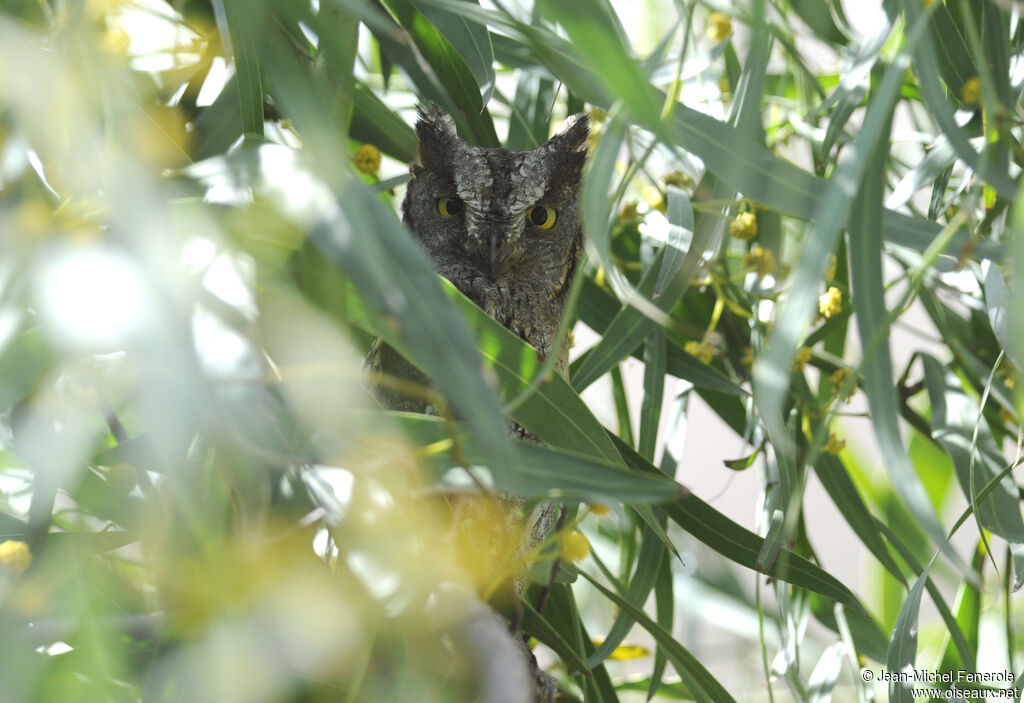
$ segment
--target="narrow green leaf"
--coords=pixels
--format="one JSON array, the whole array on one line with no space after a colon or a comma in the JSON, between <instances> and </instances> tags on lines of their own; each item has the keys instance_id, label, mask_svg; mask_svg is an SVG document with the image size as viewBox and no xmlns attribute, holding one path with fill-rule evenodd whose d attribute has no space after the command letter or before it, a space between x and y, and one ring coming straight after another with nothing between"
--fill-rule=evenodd
<instances>
[{"instance_id":1,"label":"narrow green leaf","mask_svg":"<svg viewBox=\"0 0 1024 703\"><path fill-rule=\"evenodd\" d=\"M675 499L682 489L668 477L640 472L617 463L602 461L553 446L523 443L518 447L523 465L512 481L503 476L495 476L497 488L529 498L546 497L554 500L596 503L654 503ZM444 420L436 416L415 413L387 412L387 416L419 445L425 447L444 447L452 438ZM487 450L471 436L454 436L461 456L471 464L483 463L487 458ZM450 447L433 451L428 457L443 472L456 465Z\"/></svg>"},{"instance_id":2,"label":"narrow green leaf","mask_svg":"<svg viewBox=\"0 0 1024 703\"><path fill-rule=\"evenodd\" d=\"M846 522L869 551L892 576L903 582L902 573L886 547L875 526L876 520L869 510L839 457L826 453L820 453L814 461L813 466L815 473Z\"/></svg>"},{"instance_id":3,"label":"narrow green leaf","mask_svg":"<svg viewBox=\"0 0 1024 703\"><path fill-rule=\"evenodd\" d=\"M480 146L493 147L500 146L493 123L482 99L480 87L466 62L443 34L408 0L384 0L394 13L401 25L406 31L430 68L437 83L444 90L458 109L458 114L454 116L457 122L464 121L471 133L473 142Z\"/></svg>"},{"instance_id":4,"label":"narrow green leaf","mask_svg":"<svg viewBox=\"0 0 1024 703\"><path fill-rule=\"evenodd\" d=\"M991 432L975 401L965 393L958 378L932 356L922 354L922 359L932 412L931 423L933 436L952 458L962 491L972 505L976 505L976 515L981 525L1007 540L1014 555L1015 591L1024 581L1024 520L1021 516L1020 494L1015 482L1009 476L1003 479L989 497L982 502L972 492L990 481L1002 471L1005 461ZM972 448L977 448L972 462ZM973 465L974 475L972 481L971 470ZM973 440L977 430L977 441Z\"/></svg>"},{"instance_id":5,"label":"narrow green leaf","mask_svg":"<svg viewBox=\"0 0 1024 703\"><path fill-rule=\"evenodd\" d=\"M931 35L925 35L922 41L914 43L914 64L924 102L960 159L973 169L981 179L995 187L1004 198L1011 198L1017 193L1017 183L1004 170L998 168L972 147L962 128L956 123L951 106L940 83L936 59L936 49ZM937 6L944 7L943 3L937 3L926 10L918 0L901 0L909 24L916 27L923 16L926 20ZM962 84L953 90L963 89Z\"/></svg>"},{"instance_id":6,"label":"narrow green leaf","mask_svg":"<svg viewBox=\"0 0 1024 703\"><path fill-rule=\"evenodd\" d=\"M936 554L921 573L915 582L902 606L891 638L886 660L886 669L890 672L903 672L914 668L917 650L917 637L919 612L922 593L928 580L928 573L938 554ZM889 698L892 703L913 703L914 699L910 687L913 683L891 680L888 687Z\"/></svg>"},{"instance_id":7,"label":"narrow green leaf","mask_svg":"<svg viewBox=\"0 0 1024 703\"><path fill-rule=\"evenodd\" d=\"M482 94L481 102L484 106L488 104L495 87L494 54L489 33L486 28L468 21L462 15L415 2L418 8L441 33L465 62L475 78ZM477 0L461 0L478 4Z\"/></svg>"},{"instance_id":8,"label":"narrow green leaf","mask_svg":"<svg viewBox=\"0 0 1024 703\"><path fill-rule=\"evenodd\" d=\"M648 526L642 530L641 545L634 573L623 595L637 608L642 609L654 585L662 564L667 555L664 546ZM633 618L627 613L620 613L604 640L590 657L587 663L593 666L603 661L614 652L628 634L634 623Z\"/></svg>"},{"instance_id":9,"label":"narrow green leaf","mask_svg":"<svg viewBox=\"0 0 1024 703\"><path fill-rule=\"evenodd\" d=\"M578 572L607 598L613 601L651 634L664 649L668 658L694 694L697 701L713 701L717 703L735 703L735 700L693 655L665 630L646 615L642 609L636 607L625 597L619 593L608 589L584 571Z\"/></svg>"},{"instance_id":10,"label":"narrow green leaf","mask_svg":"<svg viewBox=\"0 0 1024 703\"><path fill-rule=\"evenodd\" d=\"M234 62L237 79L240 121L243 134L247 136L263 137L263 125L263 91L258 47L264 28L266 8L262 0L212 0L221 40Z\"/></svg>"},{"instance_id":11,"label":"narrow green leaf","mask_svg":"<svg viewBox=\"0 0 1024 703\"><path fill-rule=\"evenodd\" d=\"M489 464L496 475L512 476L517 462L495 394L484 380L480 355L463 319L443 293L424 253L411 239L389 208L353 179L339 196L343 216L323 221L312 229L311 239L327 257L348 274L377 319L390 318L393 322L376 326L389 329L388 342L439 383L458 413L465 418L485 447Z\"/></svg>"},{"instance_id":12,"label":"narrow green leaf","mask_svg":"<svg viewBox=\"0 0 1024 703\"><path fill-rule=\"evenodd\" d=\"M353 114L350 131L352 137L362 142L372 144L388 155L407 163L415 160L417 147L415 133L408 123L393 112L362 82L357 81L354 89L353 102Z\"/></svg>"},{"instance_id":13,"label":"narrow green leaf","mask_svg":"<svg viewBox=\"0 0 1024 703\"><path fill-rule=\"evenodd\" d=\"M691 200L684 191L670 184L667 188L667 217L669 224L668 238L665 245L666 249L654 288L654 294L661 295L671 280L676 276L682 265L687 251L692 245L694 229L694 215Z\"/></svg>"},{"instance_id":14,"label":"narrow green leaf","mask_svg":"<svg viewBox=\"0 0 1024 703\"><path fill-rule=\"evenodd\" d=\"M548 444L621 465L621 458L605 433L604 428L585 404L560 376L554 375L524 400L513 413L513 418ZM495 373L503 398L516 397L531 385L533 375L541 365L535 350L488 315L445 280L435 276L447 295L457 303L479 342L485 365ZM395 330L360 304L361 295L353 288L346 294L350 301L348 308L349 322L380 336L415 364L419 365L417 358L422 352L407 348Z\"/></svg>"},{"instance_id":15,"label":"narrow green leaf","mask_svg":"<svg viewBox=\"0 0 1024 703\"><path fill-rule=\"evenodd\" d=\"M756 561L764 540L716 510L698 497L687 491L682 497L659 506L669 518L704 544L740 565L756 570ZM849 589L840 581L806 559L783 547L771 568L765 574L810 590L842 603L856 612L865 613L864 608ZM616 444L627 464L641 471L660 472L636 452L618 440Z\"/></svg>"},{"instance_id":16,"label":"narrow green leaf","mask_svg":"<svg viewBox=\"0 0 1024 703\"><path fill-rule=\"evenodd\" d=\"M666 371L665 349L666 343L664 329L658 327L644 343L644 362L645 366L643 395L640 413L640 426L638 451L653 462L656 446L657 434L660 423Z\"/></svg>"},{"instance_id":17,"label":"narrow green leaf","mask_svg":"<svg viewBox=\"0 0 1024 703\"><path fill-rule=\"evenodd\" d=\"M745 397L747 393L722 373L686 353L678 343L668 338L666 352L666 369L668 373L702 388L709 388L729 396ZM620 310L620 306L611 294L596 285L589 277L584 281L579 310L581 320L600 334L607 337L610 324ZM640 359L640 349L638 345L630 352ZM573 374L575 388L575 378L579 371L577 366Z\"/></svg>"},{"instance_id":18,"label":"narrow green leaf","mask_svg":"<svg viewBox=\"0 0 1024 703\"><path fill-rule=\"evenodd\" d=\"M675 599L674 590L674 580L671 559L663 558L655 581L656 613L656 620L659 626L669 632L673 632ZM650 700L662 687L662 679L667 662L667 654L660 644L656 648L654 667L652 671L650 683L647 690L647 699Z\"/></svg>"}]
</instances>

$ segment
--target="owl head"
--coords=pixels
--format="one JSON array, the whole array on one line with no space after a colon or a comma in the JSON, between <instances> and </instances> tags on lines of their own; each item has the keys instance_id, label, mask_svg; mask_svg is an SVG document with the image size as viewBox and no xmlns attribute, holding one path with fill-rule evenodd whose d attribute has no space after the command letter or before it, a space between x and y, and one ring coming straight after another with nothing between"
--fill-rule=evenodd
<instances>
[{"instance_id":1,"label":"owl head","mask_svg":"<svg viewBox=\"0 0 1024 703\"><path fill-rule=\"evenodd\" d=\"M579 184L586 156L589 122L585 115L570 116L559 131L537 150L521 152L502 148L474 147L456 136L453 119L435 104L420 108L417 121L418 155L403 204L403 220L424 246L440 272L465 293L483 306L481 298L499 291L520 291L537 300L557 296L570 280L582 247L582 231L578 209Z\"/></svg>"}]
</instances>

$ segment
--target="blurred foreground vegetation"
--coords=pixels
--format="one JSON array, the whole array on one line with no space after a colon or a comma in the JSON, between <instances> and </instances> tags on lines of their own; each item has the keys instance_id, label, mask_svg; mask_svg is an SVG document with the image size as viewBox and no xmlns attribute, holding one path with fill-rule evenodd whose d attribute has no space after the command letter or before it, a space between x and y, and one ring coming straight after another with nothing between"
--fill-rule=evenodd
<instances>
[{"instance_id":1,"label":"blurred foreground vegetation","mask_svg":"<svg viewBox=\"0 0 1024 703\"><path fill-rule=\"evenodd\" d=\"M527 568L533 582L515 613L568 700L911 700L901 684L866 683L860 671L1012 672L1019 697L1024 669L1024 525L1021 515L1020 311L1011 265L1020 252L1024 32L1020 4L1009 0L890 0L848 19L839 0L675 2L404 0L2 0L0 29L0 701L417 701L516 700L473 689L473 671L453 659L447 634L465 615L464 588L487 596L512 570ZM567 113L590 112L594 142L582 195L589 259L574 289L569 320L599 333L594 345L575 349L569 381L434 275L394 212L415 153L411 109L428 100L446 107L469 142L527 150L541 144ZM520 564L454 540L443 493L498 490L565 505L560 531ZM384 413L367 393L361 360L380 336L435 379L452 407L444 418ZM763 487L753 533L684 488L690 476L755 471ZM713 465L680 464L690 400L698 397L737 437ZM821 555L802 509L809 480L821 484L858 553ZM506 436L505 415L543 438L545 446L516 446ZM821 566L864 557L861 583L844 582ZM578 394L596 384L612 415L607 430ZM856 445L843 416L859 416L879 459ZM642 385L625 381L621 364L631 356L643 362Z\"/></svg>"}]
</instances>

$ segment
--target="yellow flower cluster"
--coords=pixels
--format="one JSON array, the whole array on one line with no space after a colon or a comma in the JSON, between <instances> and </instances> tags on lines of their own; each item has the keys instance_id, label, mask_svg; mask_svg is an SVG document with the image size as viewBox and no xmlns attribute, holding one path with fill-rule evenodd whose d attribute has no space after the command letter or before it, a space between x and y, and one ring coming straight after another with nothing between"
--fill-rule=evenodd
<instances>
[{"instance_id":1,"label":"yellow flower cluster","mask_svg":"<svg viewBox=\"0 0 1024 703\"><path fill-rule=\"evenodd\" d=\"M692 340L685 343L684 350L690 355L695 357L704 364L710 363L713 360L715 347L705 340L699 342Z\"/></svg>"},{"instance_id":2,"label":"yellow flower cluster","mask_svg":"<svg viewBox=\"0 0 1024 703\"><path fill-rule=\"evenodd\" d=\"M748 253L744 256L743 263L745 268L754 270L762 277L772 274L776 269L776 263L772 251L755 244Z\"/></svg>"},{"instance_id":3,"label":"yellow flower cluster","mask_svg":"<svg viewBox=\"0 0 1024 703\"><path fill-rule=\"evenodd\" d=\"M747 212L739 214L731 223L729 228L730 235L744 241L748 241L754 237L758 231L756 215L752 212Z\"/></svg>"},{"instance_id":4,"label":"yellow flower cluster","mask_svg":"<svg viewBox=\"0 0 1024 703\"><path fill-rule=\"evenodd\" d=\"M819 296L819 311L827 320L842 311L842 294L840 290L834 286L828 288L825 294Z\"/></svg>"},{"instance_id":5,"label":"yellow flower cluster","mask_svg":"<svg viewBox=\"0 0 1024 703\"><path fill-rule=\"evenodd\" d=\"M835 254L830 254L828 261L828 267L826 271L825 278L825 282L831 282L834 278L836 274L837 270L837 259Z\"/></svg>"},{"instance_id":6,"label":"yellow flower cluster","mask_svg":"<svg viewBox=\"0 0 1024 703\"><path fill-rule=\"evenodd\" d=\"M811 359L813 355L811 349L807 347L801 347L796 354L792 370L798 373L803 371L806 365Z\"/></svg>"},{"instance_id":7,"label":"yellow flower cluster","mask_svg":"<svg viewBox=\"0 0 1024 703\"><path fill-rule=\"evenodd\" d=\"M591 546L587 538L579 530L574 530L560 537L560 557L565 560L571 562L576 562L581 560L587 556L591 550Z\"/></svg>"},{"instance_id":8,"label":"yellow flower cluster","mask_svg":"<svg viewBox=\"0 0 1024 703\"><path fill-rule=\"evenodd\" d=\"M27 570L32 560L31 552L28 545L24 542L13 540L7 540L0 544L0 571L5 571L11 574L17 575L22 573Z\"/></svg>"},{"instance_id":9,"label":"yellow flower cluster","mask_svg":"<svg viewBox=\"0 0 1024 703\"><path fill-rule=\"evenodd\" d=\"M846 443L844 439L839 439L835 433L830 433L824 450L830 454L836 455L845 447Z\"/></svg>"},{"instance_id":10,"label":"yellow flower cluster","mask_svg":"<svg viewBox=\"0 0 1024 703\"><path fill-rule=\"evenodd\" d=\"M962 102L966 105L975 105L979 103L981 96L982 86L979 77L973 76L966 81L962 87L961 94Z\"/></svg>"},{"instance_id":11,"label":"yellow flower cluster","mask_svg":"<svg viewBox=\"0 0 1024 703\"><path fill-rule=\"evenodd\" d=\"M752 347L746 347L743 356L741 360L742 365L747 368L752 368L755 359L754 356L754 351Z\"/></svg>"},{"instance_id":12,"label":"yellow flower cluster","mask_svg":"<svg viewBox=\"0 0 1024 703\"><path fill-rule=\"evenodd\" d=\"M719 11L710 13L707 31L707 37L716 41L721 41L727 38L731 35L732 31L731 18L726 14Z\"/></svg>"},{"instance_id":13,"label":"yellow flower cluster","mask_svg":"<svg viewBox=\"0 0 1024 703\"><path fill-rule=\"evenodd\" d=\"M361 172L368 175L375 175L379 170L381 163L381 153L377 147L369 144L364 144L357 149L354 155L354 160L356 168Z\"/></svg>"}]
</instances>

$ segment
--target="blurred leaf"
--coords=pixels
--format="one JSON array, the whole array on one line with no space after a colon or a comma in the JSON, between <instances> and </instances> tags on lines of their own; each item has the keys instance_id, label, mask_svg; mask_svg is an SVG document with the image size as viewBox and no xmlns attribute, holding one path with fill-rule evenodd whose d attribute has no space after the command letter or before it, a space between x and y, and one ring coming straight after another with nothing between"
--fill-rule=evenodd
<instances>
[{"instance_id":1,"label":"blurred leaf","mask_svg":"<svg viewBox=\"0 0 1024 703\"><path fill-rule=\"evenodd\" d=\"M265 17L266 8L262 0L212 0L222 43L234 61L237 80L240 119L243 134L259 137L263 137L263 94L258 39L262 34L262 24Z\"/></svg>"},{"instance_id":2,"label":"blurred leaf","mask_svg":"<svg viewBox=\"0 0 1024 703\"><path fill-rule=\"evenodd\" d=\"M470 130L473 142L479 146L496 147L500 145L489 114L481 97L481 87L464 59L444 35L408 0L384 0L394 13L431 69L438 85L445 90ZM457 14L437 12L443 15L449 28L464 20ZM467 24L459 38L472 42L476 41ZM485 91L493 90L493 72L491 72L489 87L485 85ZM484 60L481 55L476 63ZM474 34L479 35L479 29Z\"/></svg>"},{"instance_id":3,"label":"blurred leaf","mask_svg":"<svg viewBox=\"0 0 1024 703\"><path fill-rule=\"evenodd\" d=\"M458 55L466 62L482 93L481 102L483 106L488 104L494 89L495 80L494 63L494 55L489 33L485 27L468 22L463 16L423 4L420 10L447 40ZM478 4L477 0L461 0Z\"/></svg>"},{"instance_id":4,"label":"blurred leaf","mask_svg":"<svg viewBox=\"0 0 1024 703\"><path fill-rule=\"evenodd\" d=\"M976 505L977 515L981 525L1007 540L1013 553L1015 574L1014 591L1024 585L1024 521L1021 516L1020 491L1011 477L1004 478L984 502L978 502L976 492L1001 472L1006 462L975 402L964 393L957 378L931 355L921 355L932 411L931 424L933 436L952 458L962 491L972 505ZM971 453L976 447L976 453L972 459Z\"/></svg>"},{"instance_id":5,"label":"blurred leaf","mask_svg":"<svg viewBox=\"0 0 1024 703\"><path fill-rule=\"evenodd\" d=\"M757 570L756 561L764 540L736 523L693 494L687 491L682 497L660 506L670 519L707 546L744 567ZM863 607L849 589L839 581L809 561L787 549L781 549L778 557L765 573L770 576L821 594L842 603L856 612L864 612ZM645 472L660 472L637 453L620 441L615 442L628 465Z\"/></svg>"},{"instance_id":6,"label":"blurred leaf","mask_svg":"<svg viewBox=\"0 0 1024 703\"><path fill-rule=\"evenodd\" d=\"M877 531L876 520L867 507L839 457L823 452L817 456L812 465L816 475L849 526L868 550L893 577L905 583L901 572Z\"/></svg>"},{"instance_id":7,"label":"blurred leaf","mask_svg":"<svg viewBox=\"0 0 1024 703\"><path fill-rule=\"evenodd\" d=\"M684 262L687 251L693 245L694 217L692 205L686 192L670 184L666 189L667 197L667 216L669 227L664 256L654 287L654 294L661 295L669 283L677 274Z\"/></svg>"},{"instance_id":8,"label":"blurred leaf","mask_svg":"<svg viewBox=\"0 0 1024 703\"><path fill-rule=\"evenodd\" d=\"M938 554L936 554L921 573L913 585L900 610L896 626L893 632L886 660L886 669L891 672L901 672L913 669L916 664L918 620L922 592L928 580L928 573ZM914 699L909 684L893 679L888 686L889 699L894 703L913 703Z\"/></svg>"},{"instance_id":9,"label":"blurred leaf","mask_svg":"<svg viewBox=\"0 0 1024 703\"><path fill-rule=\"evenodd\" d=\"M518 462L506 433L495 394L483 380L480 358L468 329L450 302L446 300L423 252L416 246L391 212L361 185L354 182L339 196L345 217L319 223L312 232L312 241L337 265L344 269L359 289L361 298L377 318L390 317L393 321L375 326L389 331L386 340L438 382L460 414L484 442L489 464L496 475L512 476Z\"/></svg>"},{"instance_id":10,"label":"blurred leaf","mask_svg":"<svg viewBox=\"0 0 1024 703\"><path fill-rule=\"evenodd\" d=\"M640 472L626 468L617 463L602 461L563 449L526 442L517 447L523 465L512 481L498 477L497 487L527 498L544 497L560 500L594 503L637 503L660 502L677 497L682 489L668 477ZM450 441L443 419L437 417L412 413L386 413L421 446L426 448L443 447ZM472 465L486 461L488 452L469 436L464 446L462 437L456 438L460 455ZM457 465L452 449L432 451L429 456L443 471Z\"/></svg>"},{"instance_id":11,"label":"blurred leaf","mask_svg":"<svg viewBox=\"0 0 1024 703\"><path fill-rule=\"evenodd\" d=\"M593 587L614 602L649 632L664 649L667 656L694 696L697 701L713 701L717 703L736 703L734 699L694 656L666 631L620 593L609 590L584 571L578 572L591 583Z\"/></svg>"},{"instance_id":12,"label":"blurred leaf","mask_svg":"<svg viewBox=\"0 0 1024 703\"><path fill-rule=\"evenodd\" d=\"M657 445L656 441L660 424L666 372L666 362L665 358L666 342L664 330L658 327L644 343L644 390L641 405L639 442L638 449L641 454L653 461Z\"/></svg>"},{"instance_id":13,"label":"blurred leaf","mask_svg":"<svg viewBox=\"0 0 1024 703\"><path fill-rule=\"evenodd\" d=\"M662 563L667 557L666 551L662 543L657 539L649 527L645 527L642 532L642 539L640 552L637 558L635 570L623 595L636 609L642 609L654 585ZM615 658L615 652L632 628L634 620L628 613L620 613L606 637L589 659L589 664L593 666L609 658Z\"/></svg>"},{"instance_id":14,"label":"blurred leaf","mask_svg":"<svg viewBox=\"0 0 1024 703\"><path fill-rule=\"evenodd\" d=\"M933 37L929 34L912 48L915 59L914 63L924 101L958 156L985 181L997 189L1004 198L1011 198L1016 194L1017 184L1004 170L995 168L971 146L963 130L955 121L952 110L940 83L935 57L937 53ZM936 3L927 12L917 0L901 0L909 24L915 27L923 16L927 20L932 12L939 7L945 8L943 3ZM950 41L950 45L943 44L943 51L958 44L945 30L940 38L942 42ZM963 57L954 57L961 61ZM962 89L963 83L958 87Z\"/></svg>"},{"instance_id":15,"label":"blurred leaf","mask_svg":"<svg viewBox=\"0 0 1024 703\"><path fill-rule=\"evenodd\" d=\"M845 45L849 41L846 36L836 24L833 18L833 12L843 13L841 5L831 0L824 2L817 0L790 0L789 2L798 15L811 29L820 40L832 44Z\"/></svg>"},{"instance_id":16,"label":"blurred leaf","mask_svg":"<svg viewBox=\"0 0 1024 703\"><path fill-rule=\"evenodd\" d=\"M415 160L417 147L415 133L407 123L392 111L364 84L357 81L354 88L351 134L353 138L376 146L383 152L403 162L411 162Z\"/></svg>"},{"instance_id":17,"label":"blurred leaf","mask_svg":"<svg viewBox=\"0 0 1024 703\"><path fill-rule=\"evenodd\" d=\"M744 397L746 393L726 376L715 369L703 363L684 351L680 345L669 339L666 343L666 371L677 377L688 381L699 387L713 389L728 396ZM583 322L603 336L607 337L610 323L620 309L613 296L588 278L583 284L584 288L580 298L580 317ZM633 355L640 359L640 351L639 346L631 350Z\"/></svg>"}]
</instances>

